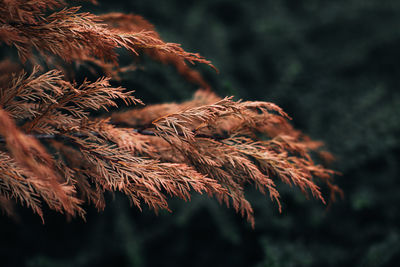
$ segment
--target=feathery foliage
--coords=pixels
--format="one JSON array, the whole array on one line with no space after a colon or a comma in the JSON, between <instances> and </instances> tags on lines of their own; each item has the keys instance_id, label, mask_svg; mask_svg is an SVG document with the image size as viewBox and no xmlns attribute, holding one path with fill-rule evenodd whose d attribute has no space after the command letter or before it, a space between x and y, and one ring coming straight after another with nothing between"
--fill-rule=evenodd
<instances>
[{"instance_id":1,"label":"feathery foliage","mask_svg":"<svg viewBox=\"0 0 400 267\"><path fill-rule=\"evenodd\" d=\"M168 196L175 196L189 201L191 192L205 193L232 207L254 225L253 210L244 193L246 184L253 184L261 192L268 195L281 208L276 182L280 181L298 187L306 195L310 194L325 203L319 184L325 184L331 191L331 199L341 190L332 183L333 171L315 163L313 158L318 156L328 161L332 156L321 149L323 143L314 141L290 125L290 117L276 105L267 102L247 101L235 101L232 97L220 98L212 92L200 73L190 68L187 63L204 63L214 68L210 62L197 54L184 51L178 44L164 42L154 30L154 26L139 16L113 13L98 16L80 12L80 7L69 7L66 2L54 0L47 1L1 0L0 5L0 43L17 50L19 61L12 58L2 59L0 66L0 205L10 214L10 199L29 207L43 219L43 202L52 209L70 216L85 216L84 203L90 203L100 210L105 208L104 193L119 191L126 195L132 204L141 209L143 202L155 210L168 209ZM122 112L115 112L119 107L143 103L133 95L133 91L115 85L120 78L120 73L132 70L132 66L118 66L118 48L129 50L133 59L145 53L155 60L175 67L178 73L201 88L190 101L179 104L161 104L135 108ZM94 81L75 81L77 66L84 66L99 78Z\"/></svg>"}]
</instances>

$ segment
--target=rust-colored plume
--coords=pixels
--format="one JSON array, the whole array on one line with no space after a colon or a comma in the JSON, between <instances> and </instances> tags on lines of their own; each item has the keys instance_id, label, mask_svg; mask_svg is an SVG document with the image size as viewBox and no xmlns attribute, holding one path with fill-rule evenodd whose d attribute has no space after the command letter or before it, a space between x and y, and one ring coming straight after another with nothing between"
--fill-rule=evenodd
<instances>
[{"instance_id":1,"label":"rust-colored plume","mask_svg":"<svg viewBox=\"0 0 400 267\"><path fill-rule=\"evenodd\" d=\"M270 197L281 211L280 195L276 186L280 182L296 186L306 195L311 195L325 203L320 186L329 187L331 200L341 190L331 181L335 172L314 162L315 155L329 162L333 156L322 150L322 143L314 141L291 126L289 116L273 103L257 101L235 101L233 97L221 98L214 94L199 72L191 69L186 62L213 65L199 54L186 52L179 44L164 42L154 30L154 26L139 16L114 13L97 16L93 14L80 12L78 7L70 6L62 0L2 0L0 4L0 44L16 50L20 59L4 58L0 61L0 206L8 215L14 212L13 201L28 206L44 220L44 204L50 209L72 216L85 216L84 203L92 204L100 210L105 208L104 193L118 191L126 195L133 205L140 209L146 204L156 211L163 209L169 210L168 199L173 196L189 201L192 192L204 193L232 207L254 225L253 209L245 196L245 187L249 184ZM181 103L172 103L143 106L131 90L118 86L118 73L131 68L118 66L118 48L126 49L136 57L146 53L154 60L174 66L179 74L201 87L191 100ZM76 82L73 75L75 65L96 65L108 76ZM140 105L123 112L118 112L119 105L127 106Z\"/></svg>"}]
</instances>

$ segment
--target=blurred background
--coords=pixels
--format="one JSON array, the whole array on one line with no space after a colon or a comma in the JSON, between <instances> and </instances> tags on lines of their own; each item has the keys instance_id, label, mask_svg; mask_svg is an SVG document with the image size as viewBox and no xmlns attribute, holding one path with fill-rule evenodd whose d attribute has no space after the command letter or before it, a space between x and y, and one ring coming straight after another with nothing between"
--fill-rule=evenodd
<instances>
[{"instance_id":1,"label":"blurred background","mask_svg":"<svg viewBox=\"0 0 400 267\"><path fill-rule=\"evenodd\" d=\"M67 222L63 216L47 211L45 225L28 210L22 210L18 222L4 216L0 217L0 254L2 266L58 267L75 266L269 266L277 267L306 266L396 266L400 260L400 171L400 0L342 0L332 1L310 0L258 0L236 1L218 0L186 1L104 0L97 6L88 6L84 9L100 13L115 11L139 14L153 23L165 41L181 43L185 50L202 54L220 70L219 75L206 66L196 66L220 96L230 95L247 100L262 100L276 103L292 116L294 125L315 139L322 140L337 159L331 167L343 174L336 177L336 182L344 191L345 197L328 208L316 200L308 200L296 189L279 185L282 194L283 212L279 213L277 207L255 190L248 188L247 195L255 210L256 226L253 230L249 224L232 210L220 205L214 200L195 194L191 202L170 199L172 213L161 212L158 216L146 208L142 212L130 207L127 199L119 195L109 196L107 209L102 214L88 207L87 223L77 218ZM124 76L124 86L136 90L136 96L148 103L188 100L197 88L178 75L173 67L164 66L144 57L139 69Z\"/></svg>"}]
</instances>

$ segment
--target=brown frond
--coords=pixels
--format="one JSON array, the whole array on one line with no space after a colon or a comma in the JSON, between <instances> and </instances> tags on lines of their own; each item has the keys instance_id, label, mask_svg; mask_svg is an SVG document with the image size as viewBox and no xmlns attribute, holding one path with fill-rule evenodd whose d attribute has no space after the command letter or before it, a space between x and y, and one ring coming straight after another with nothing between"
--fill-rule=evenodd
<instances>
[{"instance_id":1,"label":"brown frond","mask_svg":"<svg viewBox=\"0 0 400 267\"><path fill-rule=\"evenodd\" d=\"M211 86L207 83L199 72L192 69L185 63L184 59L175 53L170 53L152 48L145 48L144 51L146 53L153 59L162 63L174 66L179 74L186 78L188 81L198 85L202 88L209 90ZM155 27L149 22L142 17L137 15L130 14L116 13L109 13L100 16L101 19L111 27L115 29L121 30L125 32L131 32L150 31L155 38L161 40L161 38L157 32L155 31ZM214 68L209 62L201 62L208 64Z\"/></svg>"},{"instance_id":2,"label":"brown frond","mask_svg":"<svg viewBox=\"0 0 400 267\"><path fill-rule=\"evenodd\" d=\"M169 163L163 163L156 161L135 156L128 148L123 149L109 143L105 139L92 136L85 139L69 136L69 141L73 143L80 150L75 150L64 145L58 144L57 147L62 156L66 159L68 165L78 173L83 174L88 179L99 187L103 191L114 191L118 190L126 194L137 207L141 208L140 202L142 201L155 210L164 209L168 209L165 192L171 196L176 196L186 200L190 199L190 190L194 190L198 192L205 192L211 195L216 194L223 194L227 192L217 183L214 180L207 178L185 164ZM82 181L77 182L82 184Z\"/></svg>"},{"instance_id":3,"label":"brown frond","mask_svg":"<svg viewBox=\"0 0 400 267\"><path fill-rule=\"evenodd\" d=\"M79 85L65 81L60 71L54 70L38 75L38 67L35 67L29 76L23 71L19 74L12 75L8 85L0 89L0 105L14 118L27 120L22 128L28 132L32 132L50 134L54 134L66 129L74 128L81 123L82 119L87 119L91 110L107 109L111 107L117 107L117 99L122 101L128 105L134 103L141 103L141 101L133 97L133 91L127 92L121 87L111 87L109 78L100 78L94 82L85 81Z\"/></svg>"},{"instance_id":4,"label":"brown frond","mask_svg":"<svg viewBox=\"0 0 400 267\"><path fill-rule=\"evenodd\" d=\"M0 133L4 138L8 150L17 164L21 166L22 174L29 179L30 184L38 191L38 193L44 196L47 203L51 208L61 212L65 211L69 214L74 215L76 211L81 212L79 205L80 201L73 197L74 193L74 189L63 182L53 169L54 163L52 157L48 154L43 146L34 138L24 134L18 129L6 111L0 108Z\"/></svg>"},{"instance_id":5,"label":"brown frond","mask_svg":"<svg viewBox=\"0 0 400 267\"><path fill-rule=\"evenodd\" d=\"M0 7L0 23L8 23L16 21L27 24L36 24L40 18L44 11L53 9L61 7L65 5L64 1L60 0L37 0L33 1L19 0L3 0L3 4Z\"/></svg>"},{"instance_id":6,"label":"brown frond","mask_svg":"<svg viewBox=\"0 0 400 267\"><path fill-rule=\"evenodd\" d=\"M112 13L98 16L80 11L79 7L70 7L62 0L1 0L0 5L0 43L15 49L22 64L8 60L0 61L0 208L11 214L9 201L13 200L30 208L43 219L43 202L53 210L72 216L77 215L84 216L83 203L90 203L100 210L105 208L104 193L120 191L130 199L131 203L141 209L143 202L156 211L163 209L169 210L168 197L190 200L191 192L205 193L232 207L254 226L254 212L244 193L247 185L252 184L262 193L269 196L281 208L279 193L276 188L277 180L296 186L305 194L310 194L324 202L319 186L324 183L331 192L331 199L343 192L331 181L335 172L315 163L313 157L315 153L328 162L333 156L321 150L323 144L298 131L289 123L290 117L279 107L273 103L258 101L234 101L232 97L220 98L209 90L209 86L197 71L191 69L186 63L202 63L213 67L211 62L196 53L185 52L179 44L164 42L151 24L140 16ZM130 51L135 57L144 53L154 60L174 66L179 73L206 90L199 90L192 99L183 103L158 104L134 109L121 113L110 113L122 103L126 105L143 103L133 96L133 92L111 84L111 79L117 80L119 72L136 68L131 65L118 67L118 48ZM108 75L91 81L75 82L76 67L82 65L96 76L98 70ZM99 110L109 114L99 119Z\"/></svg>"},{"instance_id":7,"label":"brown frond","mask_svg":"<svg viewBox=\"0 0 400 267\"><path fill-rule=\"evenodd\" d=\"M279 194L272 179L277 178L288 184L293 184L306 194L309 190L313 196L325 203L318 185L313 180L314 176L324 181L330 180L334 172L314 164L309 153L319 147L321 143L303 139L298 136L279 135L272 139L264 141L255 141L250 138L255 136L241 129L245 127L256 130L260 125L268 124L268 118L275 119L277 115L281 118L290 118L280 108L273 104L262 102L236 102L229 98L223 98L214 103L187 108L186 103L180 107L184 109L172 114L165 115L153 121L155 133L166 141L184 156L185 161L202 173L216 180L231 192L233 206L252 219L252 211L239 203L244 203L243 186L249 182L254 183L257 189L264 193L269 192L270 198L277 201L280 210ZM138 110L136 114L146 115L145 109L152 110L151 105L142 110ZM175 104L167 107L171 110L179 110L179 105ZM221 124L225 129L225 135L221 135ZM169 110L161 106L155 106L164 111Z\"/></svg>"},{"instance_id":8,"label":"brown frond","mask_svg":"<svg viewBox=\"0 0 400 267\"><path fill-rule=\"evenodd\" d=\"M30 183L31 180L26 178L24 175L24 171L16 164L14 160L4 152L0 152L1 163L0 164L1 175L0 184L0 195L8 199L13 198L18 201L30 208L36 213L43 219L43 214L39 198L39 194L34 190Z\"/></svg>"},{"instance_id":9,"label":"brown frond","mask_svg":"<svg viewBox=\"0 0 400 267\"><path fill-rule=\"evenodd\" d=\"M31 10L35 15L35 19L34 23L27 23L17 20L4 20L0 28L0 42L15 46L23 62L31 57L34 49L38 51L41 55L50 60L52 55L59 57L66 61L81 61L88 58L97 58L103 61L111 61L117 65L117 59L116 48L124 48L136 54L139 49L150 49L159 53L171 54L180 60L185 60L191 63L203 63L212 66L210 62L196 53L190 53L183 50L179 44L171 43L166 43L156 36L154 32L145 30L135 31L126 31L119 29L112 29L101 23L101 17L88 13L79 13L79 7L70 7L55 12L47 16L43 14L38 10Z\"/></svg>"},{"instance_id":10,"label":"brown frond","mask_svg":"<svg viewBox=\"0 0 400 267\"><path fill-rule=\"evenodd\" d=\"M179 104L177 103L171 103L157 104L149 105L143 108L138 109L134 109L123 112L116 112L111 115L111 120L113 124L127 126L137 128L145 128L151 126L152 122L158 119L167 115L176 113L193 107L197 107L203 105L212 104L222 99L216 95L216 94L210 91L204 90L197 90L192 100L187 101Z\"/></svg>"}]
</instances>

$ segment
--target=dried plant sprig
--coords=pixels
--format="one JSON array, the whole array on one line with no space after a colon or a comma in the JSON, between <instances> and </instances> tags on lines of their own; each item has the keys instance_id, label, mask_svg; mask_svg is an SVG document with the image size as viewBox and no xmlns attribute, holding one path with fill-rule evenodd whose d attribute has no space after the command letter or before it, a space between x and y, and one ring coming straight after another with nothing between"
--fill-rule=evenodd
<instances>
[{"instance_id":1,"label":"dried plant sprig","mask_svg":"<svg viewBox=\"0 0 400 267\"><path fill-rule=\"evenodd\" d=\"M214 94L199 73L189 68L186 62L213 65L199 54L186 52L177 44L164 42L154 30L154 26L139 16L114 13L97 16L90 13L81 13L79 7L70 7L62 0L9 0L0 2L0 42L16 49L22 62L30 62L35 67L29 72L29 64L16 64L9 60L0 61L0 206L7 212L12 212L8 201L14 200L30 208L44 220L43 203L52 209L70 216L84 216L83 203L90 203L100 210L105 208L104 193L121 191L141 210L143 202L155 210L169 209L167 199L172 196L190 200L191 192L205 193L232 207L254 225L254 212L244 193L247 184L251 184L275 201L281 211L280 195L276 187L277 180L296 186L306 195L310 194L324 202L319 185L324 183L331 191L331 200L341 190L331 181L335 172L316 164L312 159L315 152L327 160L333 158L330 154L320 150L322 143L313 140L294 128L288 121L290 117L275 104L257 101L234 101L232 97L220 98ZM96 65L113 78L118 78L118 72L132 67L119 67L117 48L123 48L135 55L147 53L152 59L175 66L178 72L204 89L197 92L192 100L181 103L152 105L100 118L95 115L100 110L110 112L123 104L128 105L140 103L131 90L112 85L110 77L101 77L92 82L87 80L77 83L68 63Z\"/></svg>"},{"instance_id":2,"label":"dried plant sprig","mask_svg":"<svg viewBox=\"0 0 400 267\"><path fill-rule=\"evenodd\" d=\"M0 9L0 15L7 15L8 17L0 20L0 41L15 47L22 61L32 58L34 49L47 60L52 61L53 55L67 61L79 62L86 60L99 63L99 65L109 68L104 61L112 61L115 66L117 62L116 48L124 48L136 55L140 49L146 49L165 63L174 63L179 70L184 73L191 73L183 61L203 63L212 66L211 62L205 59L198 54L184 51L179 44L163 42L154 31L139 27L134 29L124 27L112 28L103 23L101 17L88 13L79 12L80 7L68 7L47 16L41 9L47 8L51 10L61 5L50 4L42 8L32 8L26 15L16 16L4 9ZM203 85L207 84L200 78L196 79ZM26 9L15 9L21 12Z\"/></svg>"},{"instance_id":3,"label":"dried plant sprig","mask_svg":"<svg viewBox=\"0 0 400 267\"><path fill-rule=\"evenodd\" d=\"M111 87L109 78L100 78L94 82L85 81L79 85L64 80L62 73L57 70L52 70L40 75L38 73L39 67L35 66L30 76L24 71L18 74L11 75L10 80L3 88L0 88L0 104L13 118L24 120L25 122L22 127L27 133L38 133L53 134L73 128L80 124L83 119L88 119L90 111L102 109L106 110L111 107L117 107L117 99L128 105L134 103L142 103L132 95L133 91L127 91L121 87Z\"/></svg>"},{"instance_id":4,"label":"dried plant sprig","mask_svg":"<svg viewBox=\"0 0 400 267\"><path fill-rule=\"evenodd\" d=\"M276 199L280 210L279 194L272 179L278 178L284 182L299 187L306 195L309 189L313 196L325 203L319 188L313 180L313 176L329 180L334 172L314 164L309 153L309 148L299 140L283 135L279 135L268 141L254 141L249 137L254 137L251 133L242 131L237 125L241 124L256 128L256 126L267 122L271 114L273 119L277 114L285 118L289 117L278 107L270 103L260 102L236 102L229 98L225 98L214 103L182 110L176 113L166 115L152 122L156 133L182 154L186 160L200 172L206 174L220 182L234 194L232 199L234 207L247 215L248 219L253 223L253 217L251 206L244 202L243 186L248 182L253 182L261 192L266 193L265 188L269 192L271 199ZM222 137L218 130L222 121L226 128L231 120L234 127Z\"/></svg>"},{"instance_id":5,"label":"dried plant sprig","mask_svg":"<svg viewBox=\"0 0 400 267\"><path fill-rule=\"evenodd\" d=\"M5 23L16 22L28 24L36 24L40 18L41 14L42 16L46 10L58 8L62 7L66 5L64 1L60 0L37 0L33 1L21 0L2 0L2 5L0 5L0 22Z\"/></svg>"},{"instance_id":6,"label":"dried plant sprig","mask_svg":"<svg viewBox=\"0 0 400 267\"><path fill-rule=\"evenodd\" d=\"M35 191L30 193L28 189L26 194L10 195L19 198L26 196L22 202L26 203L42 216L40 208L31 196L37 194L53 209L73 215L77 213L83 216L84 212L80 206L81 200L76 198L74 180L59 167L61 163L48 153L46 147L31 135L25 134L30 132L51 134L68 132L81 125L89 116L89 110L94 110L116 106L116 99L122 100L127 104L140 101L132 97L132 92L126 92L120 87L115 88L110 86L108 79L102 78L93 83L85 81L79 86L65 81L59 71L52 71L39 75L36 66L29 76L24 72L11 76L7 86L0 89L1 104L4 109L0 109L0 135L5 139L4 157L8 156L6 167L14 164L14 174L3 179L3 182L7 180L5 187L13 185L16 180L24 184L29 184L29 190L32 186ZM24 122L21 128L16 125L11 116ZM5 170L4 166L3 173L13 173ZM11 194L17 188L14 184L14 190L10 190Z\"/></svg>"},{"instance_id":7,"label":"dried plant sprig","mask_svg":"<svg viewBox=\"0 0 400 267\"><path fill-rule=\"evenodd\" d=\"M144 52L148 54L152 58L165 64L172 65L176 68L177 72L187 79L189 81L200 86L202 88L208 90L210 89L210 85L207 83L199 72L192 69L185 63L184 59L175 53L170 53L163 51L151 48L144 48ZM102 19L101 20L108 24L111 27L120 30L128 32L134 32L147 31L151 32L154 37L161 40L161 38L157 32L155 31L155 27L149 22L139 15L118 13L109 13L98 16ZM214 66L210 65L211 67L215 68Z\"/></svg>"},{"instance_id":8,"label":"dried plant sprig","mask_svg":"<svg viewBox=\"0 0 400 267\"><path fill-rule=\"evenodd\" d=\"M1 174L5 176L1 178L5 188L10 188L11 195L25 203L29 206L43 218L40 210L33 197L32 190L42 197L51 208L57 211L73 215L77 213L83 216L84 212L79 205L82 202L74 196L75 191L73 187L64 182L54 169L54 163L51 156L47 152L45 148L35 139L26 135L18 129L8 114L4 110L0 109L0 134L5 138L7 151L9 153L2 153L3 162ZM21 187L16 184L21 182ZM21 188L25 184L26 186ZM23 189L26 189L24 193Z\"/></svg>"},{"instance_id":9,"label":"dried plant sprig","mask_svg":"<svg viewBox=\"0 0 400 267\"><path fill-rule=\"evenodd\" d=\"M30 76L23 72L11 76L7 86L0 90L1 104L4 108L2 129L14 129L13 131L1 132L7 145L6 149L21 167L31 171L34 176L40 177L45 176L52 183L51 188L69 185L55 192L68 194L63 200L75 199L75 206L67 211L73 214L77 211L84 214L78 204L83 200L91 202L99 209L104 208L104 191L122 191L131 199L132 203L140 208L142 201L156 210L168 208L166 194L190 200L189 190L207 193L232 206L254 225L253 209L243 193L246 183L253 183L257 189L277 202L280 211L279 194L275 186L275 178L297 186L306 194L308 189L316 197L324 201L318 186L313 182L313 176L323 177L328 183L333 172L314 164L309 154L310 147L297 135L281 134L267 141L253 140L251 132L243 131L244 126L250 129L264 129L260 126L277 117L289 118L280 108L270 103L233 101L231 97L222 99L209 92L199 91L193 100L182 104L147 107L134 112L152 116L155 108L162 112L176 111L160 117L150 123L145 120L136 128L116 128L112 119L90 120L90 110L107 109L116 105L116 99L123 100L125 104L140 103L132 94L119 87L111 87L108 79L101 78L92 83L85 81L79 85L65 81L59 71L49 71L41 75L36 66ZM50 199L41 188L27 194L26 203L42 216L40 208L36 203L41 196ZM33 137L21 132L50 135L55 138L41 141L57 150L57 155L50 156L44 147ZM24 122L19 131L12 121L10 115ZM48 206L61 211L57 201L56 197ZM9 138L19 136L20 145ZM34 151L20 156L19 151ZM228 131L221 135L221 126ZM25 172L20 177L26 177L31 173ZM114 119L126 116L119 113ZM173 151L173 155L166 153L167 149Z\"/></svg>"},{"instance_id":10,"label":"dried plant sprig","mask_svg":"<svg viewBox=\"0 0 400 267\"><path fill-rule=\"evenodd\" d=\"M140 207L142 201L155 209L168 209L165 192L169 195L181 197L186 200L190 199L189 191L193 190L219 196L229 193L216 182L183 163L164 163L154 159L145 159L136 154L143 154L150 147L145 140L139 147L142 135L131 130L116 128L107 120L89 121L89 111L116 106L116 100L122 101L128 104L141 102L120 87L111 87L107 79L102 78L92 83L85 81L79 85L66 82L59 71L50 71L43 74L38 74L38 68L34 68L33 72L29 75L24 72L11 76L7 86L1 89L1 104L4 108L0 113L2 120L0 133L3 137L6 145L3 149L6 166L13 168L17 172L12 178L8 176L2 179L4 186L3 195L15 198L26 204L42 217L40 202L44 199L50 208L60 211L64 210L72 215L78 212L82 217L84 213L79 204L84 200L94 203L98 209L104 208L103 192L108 191L121 191L127 195L136 206ZM29 135L25 133L47 134L55 138L43 139L40 144L34 134ZM10 115L24 122L21 127L16 126ZM52 147L58 151L54 156L48 153L46 147ZM22 103L27 104L25 110L17 109ZM36 187L32 192L26 189L32 184ZM15 186L15 180L23 183L19 188ZM7 173L5 166L2 171ZM49 194L54 192L54 196Z\"/></svg>"}]
</instances>

